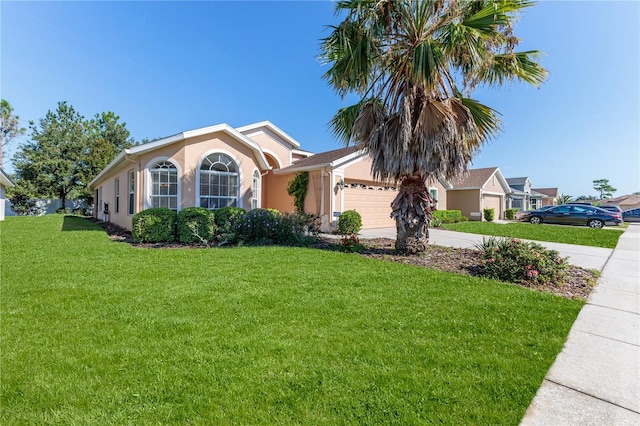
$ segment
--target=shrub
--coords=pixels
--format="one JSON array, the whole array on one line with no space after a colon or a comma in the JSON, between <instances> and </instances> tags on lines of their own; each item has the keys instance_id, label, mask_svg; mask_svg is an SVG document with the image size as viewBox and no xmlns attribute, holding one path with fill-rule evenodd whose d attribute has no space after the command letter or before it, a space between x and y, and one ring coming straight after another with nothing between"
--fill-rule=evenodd
<instances>
[{"instance_id":1,"label":"shrub","mask_svg":"<svg viewBox=\"0 0 640 426\"><path fill-rule=\"evenodd\" d=\"M214 221L216 229L216 238L220 244L224 244L232 242L235 240L235 223L247 212L243 209L238 207L224 207L214 211Z\"/></svg>"},{"instance_id":2,"label":"shrub","mask_svg":"<svg viewBox=\"0 0 640 426\"><path fill-rule=\"evenodd\" d=\"M361 244L360 240L356 234L349 235L343 235L341 238L341 246L343 251L347 253L362 253L365 248L363 244Z\"/></svg>"},{"instance_id":3,"label":"shrub","mask_svg":"<svg viewBox=\"0 0 640 426\"><path fill-rule=\"evenodd\" d=\"M189 207L180 211L177 216L177 240L184 243L202 243L206 245L213 241L215 236L215 217L214 212L202 207Z\"/></svg>"},{"instance_id":4,"label":"shrub","mask_svg":"<svg viewBox=\"0 0 640 426\"><path fill-rule=\"evenodd\" d=\"M134 215L132 219L132 235L135 240L139 242L170 242L175 241L176 235L176 212L167 208L151 208L142 211Z\"/></svg>"},{"instance_id":5,"label":"shrub","mask_svg":"<svg viewBox=\"0 0 640 426\"><path fill-rule=\"evenodd\" d=\"M514 220L515 218L515 213L516 213L520 210L516 208L510 208L505 210L505 218L508 220Z\"/></svg>"},{"instance_id":6,"label":"shrub","mask_svg":"<svg viewBox=\"0 0 640 426\"><path fill-rule=\"evenodd\" d=\"M491 222L494 220L495 214L495 209L493 208L484 208L483 211L484 219L487 221Z\"/></svg>"},{"instance_id":7,"label":"shrub","mask_svg":"<svg viewBox=\"0 0 640 426\"><path fill-rule=\"evenodd\" d=\"M290 221L284 219L279 211L270 209L262 209L258 208L249 211L235 221L233 230L234 234L233 242L248 244L257 244L261 245L285 242L288 240L288 236L292 233Z\"/></svg>"},{"instance_id":8,"label":"shrub","mask_svg":"<svg viewBox=\"0 0 640 426\"><path fill-rule=\"evenodd\" d=\"M442 223L455 223L461 221L463 216L460 210L437 210L433 212L433 218L438 220Z\"/></svg>"},{"instance_id":9,"label":"shrub","mask_svg":"<svg viewBox=\"0 0 640 426\"><path fill-rule=\"evenodd\" d=\"M61 208L57 208L55 211L56 214L69 214L71 213L71 209L70 208L66 208L60 207Z\"/></svg>"},{"instance_id":10,"label":"shrub","mask_svg":"<svg viewBox=\"0 0 640 426\"><path fill-rule=\"evenodd\" d=\"M362 222L361 215L355 210L351 210L343 212L339 217L337 223L338 233L341 235L351 235L356 234L360 231L362 226Z\"/></svg>"},{"instance_id":11,"label":"shrub","mask_svg":"<svg viewBox=\"0 0 640 426\"><path fill-rule=\"evenodd\" d=\"M483 242L476 247L481 251L485 275L490 278L496 278L504 281L515 282L549 283L560 284L564 278L567 267L566 259L560 257L557 251L547 249L537 243L529 242L523 242L518 239L489 237L483 238Z\"/></svg>"},{"instance_id":12,"label":"shrub","mask_svg":"<svg viewBox=\"0 0 640 426\"><path fill-rule=\"evenodd\" d=\"M293 233L299 236L309 236L316 237L320 233L321 223L321 219L319 215L316 214L295 212L286 214L284 217L291 222L291 228Z\"/></svg>"}]
</instances>

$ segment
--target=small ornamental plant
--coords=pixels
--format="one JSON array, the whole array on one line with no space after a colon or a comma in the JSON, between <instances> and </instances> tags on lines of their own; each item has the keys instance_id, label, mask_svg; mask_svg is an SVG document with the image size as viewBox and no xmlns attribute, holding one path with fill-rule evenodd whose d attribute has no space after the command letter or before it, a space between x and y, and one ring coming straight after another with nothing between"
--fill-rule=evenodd
<instances>
[{"instance_id":1,"label":"small ornamental plant","mask_svg":"<svg viewBox=\"0 0 640 426\"><path fill-rule=\"evenodd\" d=\"M363 253L365 249L364 245L360 241L356 234L352 234L350 235L343 235L341 238L341 248L343 252L348 253Z\"/></svg>"},{"instance_id":2,"label":"small ornamental plant","mask_svg":"<svg viewBox=\"0 0 640 426\"><path fill-rule=\"evenodd\" d=\"M501 238L492 237L483 238L483 242L476 247L481 250L485 276L505 281L517 283L546 284L562 285L568 267L566 259L560 257L558 252L554 250L549 250L539 244L531 242L524 242L516 238Z\"/></svg>"},{"instance_id":3,"label":"small ornamental plant","mask_svg":"<svg viewBox=\"0 0 640 426\"><path fill-rule=\"evenodd\" d=\"M364 246L361 244L357 235L362 226L362 222L361 215L355 210L344 211L339 217L337 224L338 232L341 236L341 246L343 251L348 253L361 252L364 250Z\"/></svg>"}]
</instances>

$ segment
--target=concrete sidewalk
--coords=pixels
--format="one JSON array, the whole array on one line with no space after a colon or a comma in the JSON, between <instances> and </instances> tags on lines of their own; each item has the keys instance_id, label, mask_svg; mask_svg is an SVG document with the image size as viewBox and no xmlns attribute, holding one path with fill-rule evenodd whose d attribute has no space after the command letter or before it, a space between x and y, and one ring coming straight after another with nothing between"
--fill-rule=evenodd
<instances>
[{"instance_id":1,"label":"concrete sidewalk","mask_svg":"<svg viewBox=\"0 0 640 426\"><path fill-rule=\"evenodd\" d=\"M614 250L611 249L566 244L535 241L539 244L549 249L555 250L559 252L561 257L567 257L570 264L588 269L602 270ZM435 228L429 228L429 243L442 246L461 248L475 248L477 244L482 243L483 235L464 233ZM359 236L362 238L388 238L396 240L396 228L383 228L381 229L372 229L360 231Z\"/></svg>"},{"instance_id":2,"label":"concrete sidewalk","mask_svg":"<svg viewBox=\"0 0 640 426\"><path fill-rule=\"evenodd\" d=\"M640 224L630 224L604 268L596 286L573 326L563 349L556 359L521 422L523 426L541 425L640 425Z\"/></svg>"}]
</instances>

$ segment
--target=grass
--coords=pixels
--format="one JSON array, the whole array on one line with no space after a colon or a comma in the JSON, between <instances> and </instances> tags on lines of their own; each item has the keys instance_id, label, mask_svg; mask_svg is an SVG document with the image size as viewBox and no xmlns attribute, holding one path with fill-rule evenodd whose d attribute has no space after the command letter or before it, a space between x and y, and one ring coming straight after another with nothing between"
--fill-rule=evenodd
<instances>
[{"instance_id":1,"label":"grass","mask_svg":"<svg viewBox=\"0 0 640 426\"><path fill-rule=\"evenodd\" d=\"M474 278L336 252L280 247L247 247L228 249L142 249L111 241L99 227L85 219L52 215L38 218L12 217L1 223L1 318L0 423L4 425L31 424L261 424L518 424L564 341L583 303L488 280Z\"/></svg>"},{"instance_id":2,"label":"grass","mask_svg":"<svg viewBox=\"0 0 640 426\"><path fill-rule=\"evenodd\" d=\"M477 234L518 238L531 240L572 244L608 248L615 248L619 238L624 231L616 229L593 229L586 227L550 225L545 224L539 225L535 225L527 223L515 223L499 224L491 222L460 222L453 224L442 224L441 228L462 232Z\"/></svg>"}]
</instances>

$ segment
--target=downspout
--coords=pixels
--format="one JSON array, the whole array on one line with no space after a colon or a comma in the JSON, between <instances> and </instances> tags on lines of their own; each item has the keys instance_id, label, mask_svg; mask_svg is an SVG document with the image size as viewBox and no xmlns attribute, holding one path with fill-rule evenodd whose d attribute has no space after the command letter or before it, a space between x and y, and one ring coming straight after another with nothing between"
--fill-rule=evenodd
<instances>
[{"instance_id":1,"label":"downspout","mask_svg":"<svg viewBox=\"0 0 640 426\"><path fill-rule=\"evenodd\" d=\"M129 162L137 165L136 172L135 188L134 205L134 212L140 212L139 205L139 201L138 203L139 198L141 181L140 176L140 172L141 170L139 161L128 158L131 154L125 150L125 160ZM128 198L128 193L127 196Z\"/></svg>"}]
</instances>

